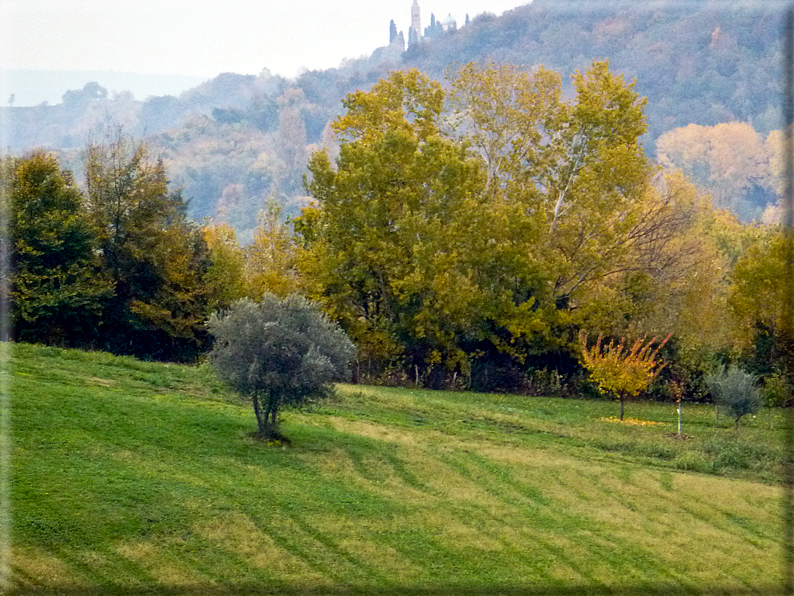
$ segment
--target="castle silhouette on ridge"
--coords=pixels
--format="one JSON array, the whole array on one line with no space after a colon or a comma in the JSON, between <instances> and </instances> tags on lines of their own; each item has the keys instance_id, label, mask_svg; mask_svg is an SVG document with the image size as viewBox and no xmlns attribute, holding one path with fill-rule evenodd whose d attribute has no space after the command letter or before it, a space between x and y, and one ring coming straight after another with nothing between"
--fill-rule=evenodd
<instances>
[{"instance_id":1,"label":"castle silhouette on ridge","mask_svg":"<svg viewBox=\"0 0 794 596\"><path fill-rule=\"evenodd\" d=\"M431 19L430 26L423 31L421 25L421 12L418 0L414 0L411 9L411 23L408 32L408 38L407 42L409 47L419 42L424 38L430 38L447 31L453 31L457 29L457 23L450 13L443 21L437 20L431 12ZM390 44L395 43L401 43L405 48L405 40L402 30L398 34L393 20L392 19L390 26Z\"/></svg>"}]
</instances>

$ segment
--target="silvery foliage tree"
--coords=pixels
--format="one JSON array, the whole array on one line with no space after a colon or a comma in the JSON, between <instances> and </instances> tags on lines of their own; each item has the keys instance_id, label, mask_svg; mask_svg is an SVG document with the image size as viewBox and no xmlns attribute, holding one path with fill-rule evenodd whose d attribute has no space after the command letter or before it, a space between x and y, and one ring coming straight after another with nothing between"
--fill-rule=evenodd
<instances>
[{"instance_id":1,"label":"silvery foliage tree","mask_svg":"<svg viewBox=\"0 0 794 596\"><path fill-rule=\"evenodd\" d=\"M348 365L355 353L354 345L342 329L320 312L313 303L297 295L291 295L282 300L272 294L266 294L260 303L244 298L233 303L229 309L212 314L207 326L214 337L214 346L209 356L209 362L221 379L237 392L252 399L260 435L265 438L281 438L277 426L279 411L284 406L299 405L312 398L326 397L332 389L331 382L345 380L349 374Z\"/></svg>"},{"instance_id":2,"label":"silvery foliage tree","mask_svg":"<svg viewBox=\"0 0 794 596\"><path fill-rule=\"evenodd\" d=\"M732 366L727 369L721 368L715 372L705 376L704 381L715 402L718 409L723 411L733 417L737 429L740 419L745 415L752 415L758 412L763 403L760 389L757 385L757 377L736 366Z\"/></svg>"}]
</instances>

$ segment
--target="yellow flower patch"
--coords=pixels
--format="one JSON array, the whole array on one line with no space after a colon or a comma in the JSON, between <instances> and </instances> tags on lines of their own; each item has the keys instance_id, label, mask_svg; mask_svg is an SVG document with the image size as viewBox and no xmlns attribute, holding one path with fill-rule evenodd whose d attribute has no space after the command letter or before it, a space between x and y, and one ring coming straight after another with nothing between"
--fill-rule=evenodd
<instances>
[{"instance_id":1,"label":"yellow flower patch","mask_svg":"<svg viewBox=\"0 0 794 596\"><path fill-rule=\"evenodd\" d=\"M618 417L613 416L609 417L603 417L599 419L607 422L615 422L625 424L643 426L665 425L668 423L641 420L632 418L625 418L621 421Z\"/></svg>"}]
</instances>

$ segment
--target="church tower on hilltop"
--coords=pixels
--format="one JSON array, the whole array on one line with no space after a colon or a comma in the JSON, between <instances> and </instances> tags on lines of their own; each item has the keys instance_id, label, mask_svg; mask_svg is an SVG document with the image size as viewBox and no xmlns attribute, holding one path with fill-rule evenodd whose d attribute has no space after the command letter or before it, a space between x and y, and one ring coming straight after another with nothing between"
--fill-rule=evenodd
<instances>
[{"instance_id":1,"label":"church tower on hilltop","mask_svg":"<svg viewBox=\"0 0 794 596\"><path fill-rule=\"evenodd\" d=\"M420 8L418 4L418 0L414 0L411 9L411 25L409 33L409 46L419 41L421 36L421 27Z\"/></svg>"}]
</instances>

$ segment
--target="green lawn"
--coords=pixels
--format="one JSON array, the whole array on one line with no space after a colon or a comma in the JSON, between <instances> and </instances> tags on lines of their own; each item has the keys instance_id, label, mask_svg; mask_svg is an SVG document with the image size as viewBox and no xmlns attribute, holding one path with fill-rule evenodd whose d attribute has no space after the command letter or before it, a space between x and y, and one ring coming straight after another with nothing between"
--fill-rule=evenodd
<instances>
[{"instance_id":1,"label":"green lawn","mask_svg":"<svg viewBox=\"0 0 794 596\"><path fill-rule=\"evenodd\" d=\"M207 368L148 363L103 354L14 345L8 371L12 392L12 575L19 594L635 594L775 593L781 582L780 469L782 416L766 411L742 423L738 433L707 406L684 405L684 440L676 438L675 405L628 402L626 417L655 424L621 424L608 419L620 411L614 402L341 386L336 399L285 415L283 431L293 441L289 447L266 446L251 436L257 425L250 406L227 392Z\"/></svg>"}]
</instances>

